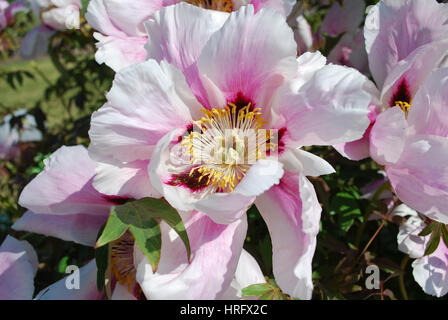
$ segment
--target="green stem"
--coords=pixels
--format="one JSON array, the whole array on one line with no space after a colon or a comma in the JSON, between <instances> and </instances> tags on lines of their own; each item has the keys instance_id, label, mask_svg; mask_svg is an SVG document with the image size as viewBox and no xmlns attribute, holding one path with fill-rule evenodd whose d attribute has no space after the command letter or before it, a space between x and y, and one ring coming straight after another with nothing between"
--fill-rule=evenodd
<instances>
[{"instance_id":1,"label":"green stem","mask_svg":"<svg viewBox=\"0 0 448 320\"><path fill-rule=\"evenodd\" d=\"M404 300L408 300L408 295L405 286L404 279L405 269L407 264L409 260L409 256L407 254L403 259L400 266L402 272L399 277L399 284L400 290Z\"/></svg>"},{"instance_id":2,"label":"green stem","mask_svg":"<svg viewBox=\"0 0 448 320\"><path fill-rule=\"evenodd\" d=\"M387 181L382 185L380 186L374 194L366 210L366 212L363 218L363 221L357 233L356 238L355 244L358 249L360 244L363 234L368 221L368 219L372 213L374 209L374 205L379 199L383 192L387 190L388 189L390 185L389 181Z\"/></svg>"}]
</instances>

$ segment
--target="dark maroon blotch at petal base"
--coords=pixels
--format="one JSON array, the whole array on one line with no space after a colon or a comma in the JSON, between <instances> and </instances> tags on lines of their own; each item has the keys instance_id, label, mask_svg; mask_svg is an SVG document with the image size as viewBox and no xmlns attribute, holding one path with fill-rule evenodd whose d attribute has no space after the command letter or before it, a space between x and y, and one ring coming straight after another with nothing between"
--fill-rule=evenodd
<instances>
[{"instance_id":1,"label":"dark maroon blotch at petal base","mask_svg":"<svg viewBox=\"0 0 448 320\"><path fill-rule=\"evenodd\" d=\"M392 108L393 107L397 104L394 103L398 101L409 103L410 105L412 98L408 84L406 80L406 79L403 78L400 83L396 88L394 91L394 93L391 98L389 104Z\"/></svg>"},{"instance_id":2,"label":"dark maroon blotch at petal base","mask_svg":"<svg viewBox=\"0 0 448 320\"><path fill-rule=\"evenodd\" d=\"M173 186L181 186L189 188L191 191L196 192L201 191L209 185L207 176L204 176L199 182L199 178L203 175L199 171L195 170L191 175L190 171L186 172L180 174L172 175L171 180L166 184Z\"/></svg>"},{"instance_id":3,"label":"dark maroon blotch at petal base","mask_svg":"<svg viewBox=\"0 0 448 320\"><path fill-rule=\"evenodd\" d=\"M110 203L112 205L122 205L130 201L134 200L134 199L129 197L111 196L107 195L103 195L104 199Z\"/></svg>"},{"instance_id":4,"label":"dark maroon blotch at petal base","mask_svg":"<svg viewBox=\"0 0 448 320\"><path fill-rule=\"evenodd\" d=\"M193 132L193 124L191 123L186 127L186 131L185 132L189 134L192 132ZM180 135L178 138L177 143L178 143L182 142L183 136L184 135Z\"/></svg>"},{"instance_id":5,"label":"dark maroon blotch at petal base","mask_svg":"<svg viewBox=\"0 0 448 320\"><path fill-rule=\"evenodd\" d=\"M276 134L277 136L275 140L277 140L278 146L277 153L280 154L284 151L285 146L285 142L284 142L287 131L288 130L284 127L279 129L278 130ZM271 153L270 150L266 150L268 151L266 152L268 156L272 154ZM268 143L270 142L270 138L267 142Z\"/></svg>"},{"instance_id":6,"label":"dark maroon blotch at petal base","mask_svg":"<svg viewBox=\"0 0 448 320\"><path fill-rule=\"evenodd\" d=\"M237 112L243 108L250 104L250 106L249 110L252 111L255 109L255 103L250 99L245 96L242 92L238 92L238 93L235 98L232 99L227 102L228 103L233 103L236 107L236 112Z\"/></svg>"}]
</instances>

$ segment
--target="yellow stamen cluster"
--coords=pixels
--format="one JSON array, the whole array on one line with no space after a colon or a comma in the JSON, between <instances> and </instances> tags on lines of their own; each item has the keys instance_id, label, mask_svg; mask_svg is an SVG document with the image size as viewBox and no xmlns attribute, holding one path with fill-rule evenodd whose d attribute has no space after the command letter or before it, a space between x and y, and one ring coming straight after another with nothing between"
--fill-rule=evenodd
<instances>
[{"instance_id":1,"label":"yellow stamen cluster","mask_svg":"<svg viewBox=\"0 0 448 320\"><path fill-rule=\"evenodd\" d=\"M131 294L133 288L136 283L136 270L135 270L133 254L135 240L129 232L126 232L121 238L113 242L111 248L111 272L116 278L118 282L122 285L127 285L128 290Z\"/></svg>"},{"instance_id":2,"label":"yellow stamen cluster","mask_svg":"<svg viewBox=\"0 0 448 320\"><path fill-rule=\"evenodd\" d=\"M273 135L271 131L261 130L266 123L263 119L259 108L251 109L250 103L239 110L235 104L229 103L226 107L209 110L201 110L204 116L193 123L199 131L194 131L184 138L182 144L190 158L190 162L193 166L190 172L190 177L196 172L201 173L198 182L208 178L207 185L224 192L232 192L240 180L244 177L250 166L258 160L266 157L266 151L275 149L276 144L272 142Z\"/></svg>"},{"instance_id":3,"label":"yellow stamen cluster","mask_svg":"<svg viewBox=\"0 0 448 320\"><path fill-rule=\"evenodd\" d=\"M210 9L218 11L227 12L229 13L233 11L234 7L233 2L232 0L186 0L184 1L188 3L205 9Z\"/></svg>"},{"instance_id":4,"label":"yellow stamen cluster","mask_svg":"<svg viewBox=\"0 0 448 320\"><path fill-rule=\"evenodd\" d=\"M401 101L395 101L395 106L400 107L401 110L405 113L405 117L407 118L411 105L412 101L409 103Z\"/></svg>"}]
</instances>

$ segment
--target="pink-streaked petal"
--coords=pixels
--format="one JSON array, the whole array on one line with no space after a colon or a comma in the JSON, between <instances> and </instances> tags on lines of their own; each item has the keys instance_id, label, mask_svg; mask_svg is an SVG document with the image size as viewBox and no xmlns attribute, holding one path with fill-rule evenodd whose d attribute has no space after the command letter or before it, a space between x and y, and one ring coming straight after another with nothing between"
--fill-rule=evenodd
<instances>
[{"instance_id":1,"label":"pink-streaked petal","mask_svg":"<svg viewBox=\"0 0 448 320\"><path fill-rule=\"evenodd\" d=\"M395 100L400 100L401 97L396 98L395 95L403 95L402 91L405 90L409 96L409 101L403 101L410 103L418 90L432 71L443 65L445 60L448 55L448 40L441 41L435 42L420 47L415 50L407 57L398 63L390 72L385 80L381 96L381 104L387 107L395 105Z\"/></svg>"},{"instance_id":2,"label":"pink-streaked petal","mask_svg":"<svg viewBox=\"0 0 448 320\"><path fill-rule=\"evenodd\" d=\"M404 59L413 51L421 46L446 37L448 33L448 4L438 4L435 0L421 1L397 0L384 0L371 8L365 22L364 33L366 40L366 49L368 53L370 69L377 85L382 88L385 79L389 72L400 60Z\"/></svg>"},{"instance_id":3,"label":"pink-streaked petal","mask_svg":"<svg viewBox=\"0 0 448 320\"><path fill-rule=\"evenodd\" d=\"M89 157L86 149L82 146L67 147L63 146L44 161L45 167L43 171L27 185L21 194L19 200L19 204L37 214L52 214L67 215L81 213L87 213L93 215L104 216L108 215L111 203L108 199L93 188L92 183L95 172L96 164Z\"/></svg>"},{"instance_id":4,"label":"pink-streaked petal","mask_svg":"<svg viewBox=\"0 0 448 320\"><path fill-rule=\"evenodd\" d=\"M84 214L52 215L54 214L35 214L28 210L20 219L16 221L12 227L14 230L31 232L54 237L67 241L73 241L88 246L94 246L99 229L107 221L107 216L103 216Z\"/></svg>"},{"instance_id":5,"label":"pink-streaked petal","mask_svg":"<svg viewBox=\"0 0 448 320\"><path fill-rule=\"evenodd\" d=\"M397 196L406 204L417 211L433 219L443 223L448 223L448 168L445 161L448 157L448 140L442 137L426 135L427 136L413 136L408 139L400 158L395 164L386 166L386 172Z\"/></svg>"},{"instance_id":6,"label":"pink-streaked petal","mask_svg":"<svg viewBox=\"0 0 448 320\"><path fill-rule=\"evenodd\" d=\"M342 33L350 32L354 32L362 22L365 8L365 4L364 1L354 0L345 0L342 7L338 1L334 2L332 6L326 15L324 19L320 28L320 33L325 33L332 37L336 37Z\"/></svg>"},{"instance_id":7,"label":"pink-streaked petal","mask_svg":"<svg viewBox=\"0 0 448 320\"><path fill-rule=\"evenodd\" d=\"M377 118L370 135L370 147L371 157L378 163L383 165L386 164L395 163L399 158L403 150L408 132L408 124L405 118L404 112L398 107L393 107L381 113Z\"/></svg>"},{"instance_id":8,"label":"pink-streaked petal","mask_svg":"<svg viewBox=\"0 0 448 320\"><path fill-rule=\"evenodd\" d=\"M287 95L280 102L282 106L280 110L285 119L288 132L293 140L300 146L317 145L330 145L353 141L362 137L370 122L367 116L368 108L371 98L367 91L368 79L356 70L347 67L334 65L327 65L317 70L309 81L302 85L297 92Z\"/></svg>"},{"instance_id":9,"label":"pink-streaked petal","mask_svg":"<svg viewBox=\"0 0 448 320\"><path fill-rule=\"evenodd\" d=\"M422 134L435 135L444 137L448 137L448 120L446 116L446 113L448 109L448 68L443 68L437 70L430 74L418 91L412 102L411 108L409 112L408 120L411 132L417 134Z\"/></svg>"},{"instance_id":10,"label":"pink-streaked petal","mask_svg":"<svg viewBox=\"0 0 448 320\"><path fill-rule=\"evenodd\" d=\"M285 81L295 75L297 68L296 56L297 48L291 28L286 24L284 17L273 9L265 8L254 14L254 9L252 5L247 5L232 13L221 29L213 34L205 46L198 60L199 75L209 80L222 92L227 101L235 101L239 95L249 100L262 110L267 107L276 89L280 87Z\"/></svg>"},{"instance_id":11,"label":"pink-streaked petal","mask_svg":"<svg viewBox=\"0 0 448 320\"><path fill-rule=\"evenodd\" d=\"M368 65L368 58L367 54L365 50L365 42L363 34L360 28L357 32L353 33L347 33L342 37L334 48L333 48L328 57L328 61L334 63L347 66L352 67L358 70L364 74L368 74L369 70Z\"/></svg>"},{"instance_id":12,"label":"pink-streaked petal","mask_svg":"<svg viewBox=\"0 0 448 320\"><path fill-rule=\"evenodd\" d=\"M312 260L315 249L321 210L312 184L302 175L286 172L278 186L274 186L268 191L257 198L256 204L269 230L273 249L273 270L276 281L282 290L293 297L303 299L311 299L313 287L312 276Z\"/></svg>"},{"instance_id":13,"label":"pink-streaked petal","mask_svg":"<svg viewBox=\"0 0 448 320\"><path fill-rule=\"evenodd\" d=\"M145 197L157 198L161 197L160 193L152 187L148 172L149 161L138 160L121 166L112 165L105 163L98 163L96 169L96 176L94 177L93 186L100 192L107 195L139 199Z\"/></svg>"},{"instance_id":14,"label":"pink-streaked petal","mask_svg":"<svg viewBox=\"0 0 448 320\"><path fill-rule=\"evenodd\" d=\"M421 258L414 261L412 265L413 267L413 275L415 280L422 288L425 293L438 297L442 297L448 293L448 249L442 241L441 241L436 251L432 254Z\"/></svg>"},{"instance_id":15,"label":"pink-streaked petal","mask_svg":"<svg viewBox=\"0 0 448 320\"><path fill-rule=\"evenodd\" d=\"M105 35L109 36L124 37L128 36L125 32L121 30L114 24L109 15L107 9L105 5L105 0L90 0L85 16L87 21L92 28L100 32Z\"/></svg>"},{"instance_id":16,"label":"pink-streaked petal","mask_svg":"<svg viewBox=\"0 0 448 320\"><path fill-rule=\"evenodd\" d=\"M69 277L73 277L73 274L67 276L44 289L39 292L35 299L38 300L100 300L104 299L104 295L97 290L97 269L95 261L93 260L79 269L79 289L69 289L66 285L66 280L71 284L73 283Z\"/></svg>"},{"instance_id":17,"label":"pink-streaked petal","mask_svg":"<svg viewBox=\"0 0 448 320\"><path fill-rule=\"evenodd\" d=\"M37 260L37 256L34 250L28 242L24 241L20 241L8 235L0 247L0 300L28 300L32 299L34 292L34 277L37 271L38 264Z\"/></svg>"},{"instance_id":18,"label":"pink-streaked petal","mask_svg":"<svg viewBox=\"0 0 448 320\"><path fill-rule=\"evenodd\" d=\"M260 268L257 262L253 256L243 249L241 254L235 274L230 286L226 291L220 298L224 300L229 300L242 299L242 289L243 289L251 285L265 283L266 281ZM246 297L243 299L250 299L250 297Z\"/></svg>"},{"instance_id":19,"label":"pink-streaked petal","mask_svg":"<svg viewBox=\"0 0 448 320\"><path fill-rule=\"evenodd\" d=\"M162 69L153 59L145 62L133 65L120 71L116 75L112 88L107 95L108 101L105 105L92 115L92 121L89 133L91 144L89 148L89 154L93 159L101 162L118 163L150 159L153 149L159 140L172 129L185 127L191 122L191 116L188 108L176 92L174 80L166 73Z\"/></svg>"},{"instance_id":20,"label":"pink-streaked petal","mask_svg":"<svg viewBox=\"0 0 448 320\"><path fill-rule=\"evenodd\" d=\"M104 63L115 71L122 69L136 63L146 61L146 51L143 45L147 42L147 37L127 37L105 36L99 33L94 33L94 37L98 42L96 43L97 51L95 55L96 62L100 64Z\"/></svg>"},{"instance_id":21,"label":"pink-streaked petal","mask_svg":"<svg viewBox=\"0 0 448 320\"><path fill-rule=\"evenodd\" d=\"M140 251L136 249L137 280L148 299L176 299L189 300L216 299L220 297L229 286L234 276L246 234L247 226L246 217L227 225L215 224L209 217L197 212L184 214L183 219L189 238L192 251L190 263L188 262L185 246L176 233L163 222L161 223L162 233L162 242L161 257L157 271L153 273L152 268Z\"/></svg>"},{"instance_id":22,"label":"pink-streaked petal","mask_svg":"<svg viewBox=\"0 0 448 320\"><path fill-rule=\"evenodd\" d=\"M294 5L296 4L296 0L253 0L249 2L254 6L255 10L255 12L257 12L263 8L267 7L272 8L281 13L284 17L288 17L292 10Z\"/></svg>"}]
</instances>

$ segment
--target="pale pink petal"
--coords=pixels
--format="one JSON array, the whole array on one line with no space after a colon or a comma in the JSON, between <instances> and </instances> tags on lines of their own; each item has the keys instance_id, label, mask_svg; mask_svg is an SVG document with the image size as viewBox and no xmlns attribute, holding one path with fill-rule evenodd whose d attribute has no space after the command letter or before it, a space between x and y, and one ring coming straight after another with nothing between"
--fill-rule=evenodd
<instances>
[{"instance_id":1,"label":"pale pink petal","mask_svg":"<svg viewBox=\"0 0 448 320\"><path fill-rule=\"evenodd\" d=\"M402 226L401 224L397 238L398 246L399 250L407 254L412 258L419 258L423 256L425 251L426 243L425 237L418 236L419 233L424 229L426 225L422 219L421 219L416 215L408 218L406 222Z\"/></svg>"},{"instance_id":2,"label":"pale pink petal","mask_svg":"<svg viewBox=\"0 0 448 320\"><path fill-rule=\"evenodd\" d=\"M345 0L342 7L339 2L335 1L325 17L320 28L320 33L325 33L332 37L335 37L342 33L350 32L354 32L362 22L365 8L365 4L364 1L354 0Z\"/></svg>"},{"instance_id":3,"label":"pale pink petal","mask_svg":"<svg viewBox=\"0 0 448 320\"><path fill-rule=\"evenodd\" d=\"M0 300L28 300L32 299L34 292L34 277L37 271L38 265L37 256L34 250L28 242L24 241L20 241L8 235L0 247Z\"/></svg>"},{"instance_id":4,"label":"pale pink petal","mask_svg":"<svg viewBox=\"0 0 448 320\"><path fill-rule=\"evenodd\" d=\"M398 107L394 107L382 112L377 118L370 135L370 147L371 157L378 163L383 165L386 164L395 163L399 158L403 150L408 132L408 125L403 111Z\"/></svg>"},{"instance_id":5,"label":"pale pink petal","mask_svg":"<svg viewBox=\"0 0 448 320\"><path fill-rule=\"evenodd\" d=\"M67 147L63 146L44 161L45 167L43 171L27 185L21 194L19 200L19 204L37 214L54 214L65 215L83 213L100 216L108 216L111 203L109 199L94 189L92 185L96 164L89 157L86 149L82 146Z\"/></svg>"},{"instance_id":6,"label":"pale pink petal","mask_svg":"<svg viewBox=\"0 0 448 320\"><path fill-rule=\"evenodd\" d=\"M242 289L243 289L251 285L258 284L266 283L266 279L265 279L261 270L257 262L253 256L243 249L241 254L235 274L234 278L231 283L229 287L221 297L221 299L225 300L229 300L242 299ZM244 299L250 299L250 297L244 297Z\"/></svg>"},{"instance_id":7,"label":"pale pink petal","mask_svg":"<svg viewBox=\"0 0 448 320\"><path fill-rule=\"evenodd\" d=\"M84 214L69 214L65 215L43 214L35 214L28 210L20 219L16 221L12 227L12 229L19 231L24 231L36 233L54 237L67 241L73 241L80 244L93 247L96 241L97 235L100 228L107 221L107 216L103 216Z\"/></svg>"},{"instance_id":8,"label":"pale pink petal","mask_svg":"<svg viewBox=\"0 0 448 320\"><path fill-rule=\"evenodd\" d=\"M365 22L364 33L366 40L366 49L368 53L370 69L377 85L382 88L385 79L390 70L401 60L406 58L411 52L421 46L446 37L448 33L448 4L439 4L434 0L421 1L407 0L382 0L370 10Z\"/></svg>"},{"instance_id":9,"label":"pale pink petal","mask_svg":"<svg viewBox=\"0 0 448 320\"><path fill-rule=\"evenodd\" d=\"M386 171L389 179L398 197L406 204L417 211L433 219L443 223L448 223L448 168L446 164L446 160L448 156L448 142L446 138L428 135L426 136L413 136L408 139L400 158L395 164L386 166Z\"/></svg>"},{"instance_id":10,"label":"pale pink petal","mask_svg":"<svg viewBox=\"0 0 448 320\"><path fill-rule=\"evenodd\" d=\"M261 196L257 197L256 204L268 228L271 237L273 252L273 270L276 281L282 290L293 297L303 299L311 299L313 287L312 276L312 261L316 244L316 237L318 232L321 209L312 185L304 176L287 172L283 177L279 185L273 187Z\"/></svg>"},{"instance_id":11,"label":"pale pink petal","mask_svg":"<svg viewBox=\"0 0 448 320\"><path fill-rule=\"evenodd\" d=\"M117 283L115 286L115 287L112 294L111 300L137 300L135 296L134 295L130 293L127 287Z\"/></svg>"},{"instance_id":12,"label":"pale pink petal","mask_svg":"<svg viewBox=\"0 0 448 320\"><path fill-rule=\"evenodd\" d=\"M313 154L303 150L294 148L287 147L278 160L283 163L285 170L293 172L301 173L306 176L318 176L323 175L330 174L335 172L334 168L327 162L323 159Z\"/></svg>"},{"instance_id":13,"label":"pale pink petal","mask_svg":"<svg viewBox=\"0 0 448 320\"><path fill-rule=\"evenodd\" d=\"M73 273L67 276L44 289L39 292L35 299L38 300L100 300L104 299L104 295L97 290L97 269L95 260L93 260L84 266L79 268L79 289L75 288L71 289L71 286L67 287L66 283L73 284Z\"/></svg>"},{"instance_id":14,"label":"pale pink petal","mask_svg":"<svg viewBox=\"0 0 448 320\"><path fill-rule=\"evenodd\" d=\"M299 146L316 145L330 145L357 140L362 137L370 122L367 116L371 97L367 90L369 83L367 78L354 69L335 65L327 65L315 71L310 80L299 87L297 91L283 97L280 102L281 107L280 112L286 120L286 126L291 137Z\"/></svg>"},{"instance_id":15,"label":"pale pink petal","mask_svg":"<svg viewBox=\"0 0 448 320\"><path fill-rule=\"evenodd\" d=\"M412 102L411 108L409 112L408 120L411 132L417 134L424 134L435 135L444 137L448 137L448 118L445 116L448 109L448 68L442 68L444 69L439 69L430 74L418 91Z\"/></svg>"},{"instance_id":16,"label":"pale pink petal","mask_svg":"<svg viewBox=\"0 0 448 320\"><path fill-rule=\"evenodd\" d=\"M159 139L174 128L186 128L191 120L189 109L178 95L172 78L161 69L160 65L153 60L133 65L120 71L116 75L112 88L107 95L108 101L105 105L92 115L91 127L89 134L91 141L89 148L89 153L93 160L111 163L118 163L150 159L153 150Z\"/></svg>"},{"instance_id":17,"label":"pale pink petal","mask_svg":"<svg viewBox=\"0 0 448 320\"><path fill-rule=\"evenodd\" d=\"M213 34L205 46L198 60L198 67L201 78L211 82L223 93L225 100L234 101L240 96L262 109L266 108L276 89L280 87L285 81L294 76L297 70L296 54L297 46L294 40L292 31L282 16L273 9L265 8L254 14L254 9L252 5L247 5L232 13L221 29Z\"/></svg>"},{"instance_id":18,"label":"pale pink petal","mask_svg":"<svg viewBox=\"0 0 448 320\"><path fill-rule=\"evenodd\" d=\"M137 280L148 299L186 299L191 300L214 299L220 298L230 284L234 276L246 234L247 226L246 217L227 225L215 224L209 217L197 212L183 215L183 219L189 238L192 251L190 262L188 262L185 246L176 233L163 222L161 223L162 231L162 242L161 257L157 271L153 273L152 268L139 250L135 250L137 270Z\"/></svg>"},{"instance_id":19,"label":"pale pink petal","mask_svg":"<svg viewBox=\"0 0 448 320\"><path fill-rule=\"evenodd\" d=\"M288 16L291 12L293 7L296 3L296 1L294 0L251 0L250 3L254 6L255 10L255 12L257 12L263 8L267 7L272 8L281 13L284 17L288 17Z\"/></svg>"},{"instance_id":20,"label":"pale pink petal","mask_svg":"<svg viewBox=\"0 0 448 320\"><path fill-rule=\"evenodd\" d=\"M160 193L152 187L148 172L149 161L139 160L118 166L112 165L105 163L98 163L96 169L96 176L94 177L93 186L100 192L107 195L138 199L145 197L157 198L161 197Z\"/></svg>"},{"instance_id":21,"label":"pale pink petal","mask_svg":"<svg viewBox=\"0 0 448 320\"><path fill-rule=\"evenodd\" d=\"M432 254L421 258L414 261L412 265L414 278L416 281L422 288L425 293L438 297L442 297L448 293L448 249L442 241L441 241L436 251Z\"/></svg>"}]
</instances>

